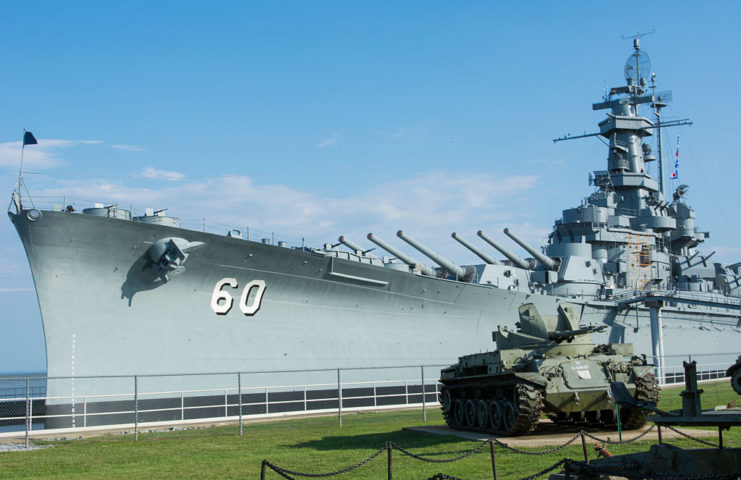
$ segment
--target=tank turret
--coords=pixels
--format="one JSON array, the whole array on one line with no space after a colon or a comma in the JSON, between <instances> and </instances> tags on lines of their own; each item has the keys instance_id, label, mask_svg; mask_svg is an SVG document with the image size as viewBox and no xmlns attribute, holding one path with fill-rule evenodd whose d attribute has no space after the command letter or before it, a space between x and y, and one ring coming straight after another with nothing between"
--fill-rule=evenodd
<instances>
[{"instance_id":1,"label":"tank turret","mask_svg":"<svg viewBox=\"0 0 741 480\"><path fill-rule=\"evenodd\" d=\"M533 303L520 305L517 331L499 328L493 335L498 350L460 357L458 363L441 371L440 403L446 421L452 428L484 432L488 434L520 435L535 431L542 412L555 423L567 425L611 425L617 421L617 408L610 391L610 381L622 381L636 398L655 403L658 398L658 387L652 365L647 364L645 357L634 356L632 344L595 345L591 333L603 330L606 326L581 326L574 306L559 303L556 315L541 315ZM645 423L644 413L639 407L623 407L620 412L622 428L627 429L639 428Z\"/></svg>"},{"instance_id":2,"label":"tank turret","mask_svg":"<svg viewBox=\"0 0 741 480\"><path fill-rule=\"evenodd\" d=\"M511 252L500 244L489 237L480 230L476 234L493 247L499 251L516 266L520 268L532 270L535 267L531 263L526 261L515 254Z\"/></svg>"},{"instance_id":3,"label":"tank turret","mask_svg":"<svg viewBox=\"0 0 741 480\"><path fill-rule=\"evenodd\" d=\"M436 271L416 261L414 258L410 257L371 233L368 233L367 238L374 243L408 265L415 268L419 268L421 273L428 276L436 276Z\"/></svg>"},{"instance_id":4,"label":"tank turret","mask_svg":"<svg viewBox=\"0 0 741 480\"><path fill-rule=\"evenodd\" d=\"M456 279L468 282L470 281L475 273L475 270L471 267L464 268L446 259L417 241L399 229L397 236L406 242L442 267L450 274L456 277Z\"/></svg>"},{"instance_id":5,"label":"tank turret","mask_svg":"<svg viewBox=\"0 0 741 480\"><path fill-rule=\"evenodd\" d=\"M498 260L483 252L478 249L469 242L454 232L450 235L465 247L467 248L483 260L488 264L497 265L502 264Z\"/></svg>"},{"instance_id":6,"label":"tank turret","mask_svg":"<svg viewBox=\"0 0 741 480\"><path fill-rule=\"evenodd\" d=\"M506 227L503 232L510 237L514 241L534 257L537 261L543 265L545 269L554 271L558 271L558 263L554 260L533 248L523 240L513 233L509 231Z\"/></svg>"}]
</instances>

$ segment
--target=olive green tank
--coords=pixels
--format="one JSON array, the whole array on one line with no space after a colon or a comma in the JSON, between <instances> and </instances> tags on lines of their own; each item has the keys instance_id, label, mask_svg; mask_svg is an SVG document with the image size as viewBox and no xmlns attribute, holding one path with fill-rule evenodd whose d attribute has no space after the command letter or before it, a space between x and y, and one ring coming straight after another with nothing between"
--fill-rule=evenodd
<instances>
[{"instance_id":1,"label":"olive green tank","mask_svg":"<svg viewBox=\"0 0 741 480\"><path fill-rule=\"evenodd\" d=\"M736 363L727 369L726 375L731 377L731 385L735 392L741 395L741 354L736 361Z\"/></svg>"},{"instance_id":2,"label":"olive green tank","mask_svg":"<svg viewBox=\"0 0 741 480\"><path fill-rule=\"evenodd\" d=\"M651 365L642 357L634 356L632 344L595 345L591 334L606 327L581 327L573 306L559 303L557 315L541 315L532 303L519 306L520 320L515 331L500 328L492 334L498 350L460 357L458 363L441 371L440 403L446 422L453 428L503 435L524 435L536 430L542 412L557 424L606 425L617 423L616 406L610 393L609 382L621 381L637 399L655 403L658 399L658 385ZM621 422L624 429L639 428L645 424L644 411L633 407L621 408Z\"/></svg>"}]
</instances>

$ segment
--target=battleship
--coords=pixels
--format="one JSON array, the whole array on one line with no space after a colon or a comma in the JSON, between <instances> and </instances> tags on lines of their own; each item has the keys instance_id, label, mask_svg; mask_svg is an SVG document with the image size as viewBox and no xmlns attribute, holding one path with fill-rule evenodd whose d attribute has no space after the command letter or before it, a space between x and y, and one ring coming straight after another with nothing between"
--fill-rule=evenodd
<instances>
[{"instance_id":1,"label":"battleship","mask_svg":"<svg viewBox=\"0 0 741 480\"><path fill-rule=\"evenodd\" d=\"M576 207L564 210L542 249L528 244L509 228L503 232L529 255L524 258L494 240L491 231L468 236L453 232L452 238L481 259L481 263L461 266L431 250L405 231L398 231L395 243L406 242L422 256L414 259L374 233L366 239L390 254L378 257L371 249L345 237L319 248L249 240L235 230L219 234L183 229L178 218L148 209L141 216L115 205L97 204L80 212L63 204L47 210L36 209L22 193L20 179L7 212L22 241L32 273L43 322L49 377L261 371L449 364L466 352L492 350L490 334L500 326L514 327L521 304L530 303L543 313L556 312L562 301L573 305L582 325L605 325L599 341L634 343L636 351L653 356L659 378L665 380L662 360L672 355L729 354L718 362L730 365L741 342L741 263L722 265L698 249L709 234L695 228L695 211L687 201L687 185L666 192L660 140L654 153L649 140L683 121L661 121L661 110L669 99L667 93L657 93L646 55L636 37L625 68L625 84L609 90L592 109L607 111L595 134L608 144L607 167L590 175L594 191ZM659 164L659 178L654 180L646 167L652 162ZM84 395L85 385L78 381L76 395ZM428 257L434 266L419 261Z\"/></svg>"}]
</instances>

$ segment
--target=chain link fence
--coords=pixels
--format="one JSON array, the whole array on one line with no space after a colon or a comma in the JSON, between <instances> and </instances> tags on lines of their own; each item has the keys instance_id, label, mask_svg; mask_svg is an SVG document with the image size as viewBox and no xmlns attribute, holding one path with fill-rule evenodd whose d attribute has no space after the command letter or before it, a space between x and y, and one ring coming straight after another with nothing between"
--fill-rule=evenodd
<instances>
[{"instance_id":1,"label":"chain link fence","mask_svg":"<svg viewBox=\"0 0 741 480\"><path fill-rule=\"evenodd\" d=\"M74 431L99 428L134 428L137 433L140 426L158 424L183 424L219 420L238 420L241 432L243 418L324 413L337 413L341 425L343 411L395 408L403 406L422 406L424 417L428 405L438 405L438 381L440 369L446 365L427 365L347 369L223 373L205 374L75 377L13 376L0 377L0 435L26 431L27 435L36 431Z\"/></svg>"}]
</instances>

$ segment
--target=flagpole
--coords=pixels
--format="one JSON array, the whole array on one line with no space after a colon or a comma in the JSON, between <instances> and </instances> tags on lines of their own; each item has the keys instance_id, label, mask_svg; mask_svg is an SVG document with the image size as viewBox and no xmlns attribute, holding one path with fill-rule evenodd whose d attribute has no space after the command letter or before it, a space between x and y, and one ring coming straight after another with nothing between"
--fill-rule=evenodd
<instances>
[{"instance_id":1,"label":"flagpole","mask_svg":"<svg viewBox=\"0 0 741 480\"><path fill-rule=\"evenodd\" d=\"M21 158L20 163L20 167L18 181L16 187L16 191L19 195L21 194L20 190L22 181L23 167L24 154L25 146L25 137L26 129L23 130L22 145Z\"/></svg>"}]
</instances>

